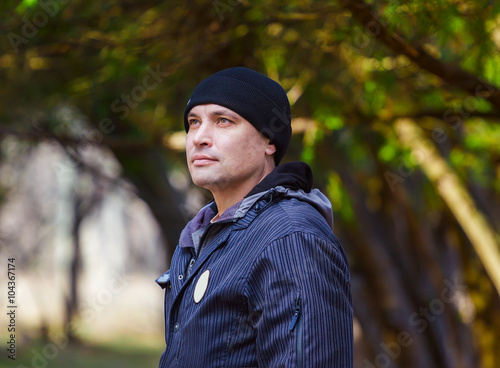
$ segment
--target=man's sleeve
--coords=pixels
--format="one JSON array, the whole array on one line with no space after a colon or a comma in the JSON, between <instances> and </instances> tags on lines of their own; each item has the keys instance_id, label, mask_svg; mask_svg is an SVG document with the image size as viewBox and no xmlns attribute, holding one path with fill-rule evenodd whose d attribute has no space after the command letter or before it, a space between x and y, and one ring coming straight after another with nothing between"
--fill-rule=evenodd
<instances>
[{"instance_id":1,"label":"man's sleeve","mask_svg":"<svg viewBox=\"0 0 500 368\"><path fill-rule=\"evenodd\" d=\"M337 240L331 241L310 233L298 232L276 240L267 247L254 263L248 280L247 289L253 326L257 331L257 354L260 367L307 367L350 368L353 364L353 336L352 331L353 313L349 277L349 271L345 254Z\"/></svg>"}]
</instances>

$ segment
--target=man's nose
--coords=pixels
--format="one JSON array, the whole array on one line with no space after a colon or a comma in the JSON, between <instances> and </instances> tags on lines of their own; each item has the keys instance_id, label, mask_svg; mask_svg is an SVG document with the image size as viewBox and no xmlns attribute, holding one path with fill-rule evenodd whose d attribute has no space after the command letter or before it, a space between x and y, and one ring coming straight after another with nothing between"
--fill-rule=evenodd
<instances>
[{"instance_id":1,"label":"man's nose","mask_svg":"<svg viewBox=\"0 0 500 368\"><path fill-rule=\"evenodd\" d=\"M202 122L198 128L196 130L193 139L193 143L198 146L202 146L203 145L207 146L211 146L212 142L212 137L213 133L212 124L211 124L207 122Z\"/></svg>"}]
</instances>

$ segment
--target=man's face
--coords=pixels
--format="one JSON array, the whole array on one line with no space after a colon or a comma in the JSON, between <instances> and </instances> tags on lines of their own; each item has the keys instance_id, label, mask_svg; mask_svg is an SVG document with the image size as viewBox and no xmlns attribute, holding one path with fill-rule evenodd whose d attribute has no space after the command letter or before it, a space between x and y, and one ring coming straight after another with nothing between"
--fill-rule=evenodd
<instances>
[{"instance_id":1,"label":"man's face","mask_svg":"<svg viewBox=\"0 0 500 368\"><path fill-rule=\"evenodd\" d=\"M228 108L214 104L207 104L193 107L188 115L189 128L186 141L186 151L188 167L193 181L196 185L207 189L214 193L243 186L243 188L251 184L249 190L261 180L269 172L269 165L275 166L272 155L276 150L275 146L244 118Z\"/></svg>"}]
</instances>

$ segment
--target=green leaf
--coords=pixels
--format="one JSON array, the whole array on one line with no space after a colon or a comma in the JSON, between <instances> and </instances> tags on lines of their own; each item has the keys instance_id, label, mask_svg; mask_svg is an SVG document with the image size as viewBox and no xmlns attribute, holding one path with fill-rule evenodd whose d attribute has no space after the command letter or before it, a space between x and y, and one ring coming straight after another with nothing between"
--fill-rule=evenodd
<instances>
[{"instance_id":1,"label":"green leaf","mask_svg":"<svg viewBox=\"0 0 500 368\"><path fill-rule=\"evenodd\" d=\"M29 8L33 8L37 6L38 4L38 0L22 0L20 4L16 7L16 11L20 14L24 13L25 10Z\"/></svg>"},{"instance_id":2,"label":"green leaf","mask_svg":"<svg viewBox=\"0 0 500 368\"><path fill-rule=\"evenodd\" d=\"M341 117L339 116L330 116L325 119L325 127L332 131L340 129L344 126L344 123Z\"/></svg>"},{"instance_id":3,"label":"green leaf","mask_svg":"<svg viewBox=\"0 0 500 368\"><path fill-rule=\"evenodd\" d=\"M397 156L398 150L397 146L393 143L388 142L382 146L378 153L378 157L383 161L385 162L389 162L391 161Z\"/></svg>"}]
</instances>

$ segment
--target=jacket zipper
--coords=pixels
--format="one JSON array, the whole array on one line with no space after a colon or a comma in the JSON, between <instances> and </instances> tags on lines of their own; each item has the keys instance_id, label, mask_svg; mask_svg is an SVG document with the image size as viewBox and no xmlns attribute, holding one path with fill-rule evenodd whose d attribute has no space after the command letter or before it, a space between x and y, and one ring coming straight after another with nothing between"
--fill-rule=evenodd
<instances>
[{"instance_id":1,"label":"jacket zipper","mask_svg":"<svg viewBox=\"0 0 500 368\"><path fill-rule=\"evenodd\" d=\"M302 302L300 296L297 296L295 300L295 310L293 315L292 320L289 326L290 333L297 326L296 333L296 345L297 367L303 367L303 352L302 329L302 321L301 317L302 307Z\"/></svg>"},{"instance_id":2,"label":"jacket zipper","mask_svg":"<svg viewBox=\"0 0 500 368\"><path fill-rule=\"evenodd\" d=\"M289 326L289 330L292 331L296 325L299 319L301 312L301 301L300 297L297 297L295 300L295 309L292 320Z\"/></svg>"},{"instance_id":3,"label":"jacket zipper","mask_svg":"<svg viewBox=\"0 0 500 368\"><path fill-rule=\"evenodd\" d=\"M209 225L203 234L200 240L200 242L197 253L196 251L192 251L192 257L189 263L188 268L186 275L188 277L190 276L191 272L192 269L201 251L202 247L202 245L209 230L215 223ZM216 223L218 224L224 224L234 222L236 221L233 219L227 219L229 220L225 220L218 222Z\"/></svg>"},{"instance_id":4,"label":"jacket zipper","mask_svg":"<svg viewBox=\"0 0 500 368\"><path fill-rule=\"evenodd\" d=\"M187 274L186 276L189 277L191 273L192 268L196 260L196 256L194 254L191 259L188 267Z\"/></svg>"}]
</instances>

